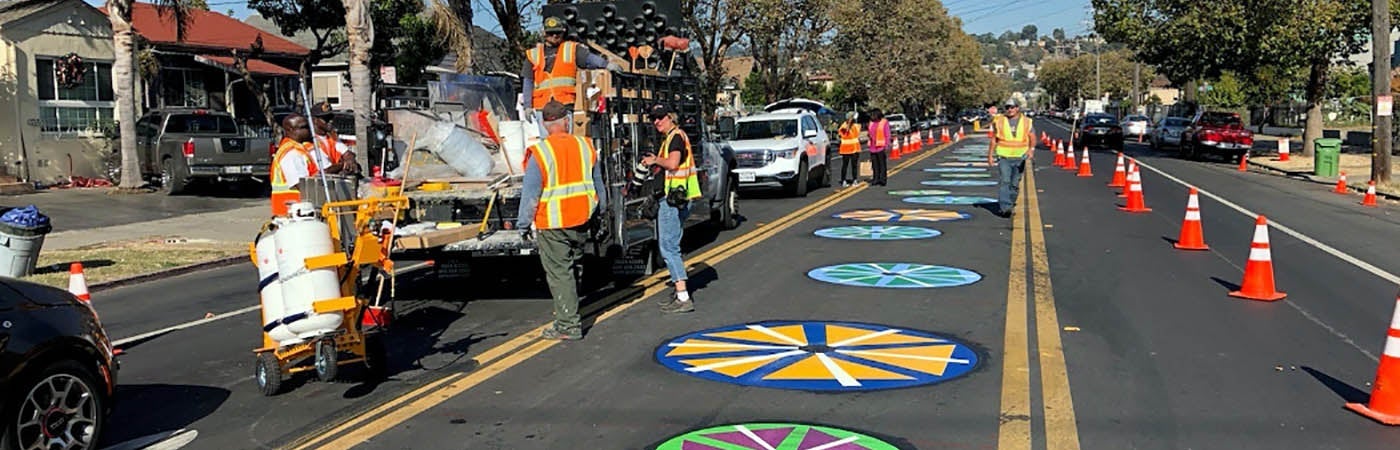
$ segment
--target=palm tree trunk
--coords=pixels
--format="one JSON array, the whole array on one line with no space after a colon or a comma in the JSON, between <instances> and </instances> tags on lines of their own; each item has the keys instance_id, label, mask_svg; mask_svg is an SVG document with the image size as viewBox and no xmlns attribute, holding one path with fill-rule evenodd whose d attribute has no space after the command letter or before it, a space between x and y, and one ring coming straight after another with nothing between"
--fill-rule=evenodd
<instances>
[{"instance_id":1,"label":"palm tree trunk","mask_svg":"<svg viewBox=\"0 0 1400 450\"><path fill-rule=\"evenodd\" d=\"M139 189L144 183L136 137L136 115L135 92L133 29L131 25L131 0L110 0L108 4L109 16L114 37L113 88L116 104L115 112L118 125L121 160L121 179L118 185L124 189Z\"/></svg>"},{"instance_id":2,"label":"palm tree trunk","mask_svg":"<svg viewBox=\"0 0 1400 450\"><path fill-rule=\"evenodd\" d=\"M370 129L370 121L373 116L372 81L369 64L370 52L374 38L374 31L370 13L368 0L343 0L346 12L346 25L350 61L350 73L357 142L355 151L357 162L363 167L369 167Z\"/></svg>"}]
</instances>

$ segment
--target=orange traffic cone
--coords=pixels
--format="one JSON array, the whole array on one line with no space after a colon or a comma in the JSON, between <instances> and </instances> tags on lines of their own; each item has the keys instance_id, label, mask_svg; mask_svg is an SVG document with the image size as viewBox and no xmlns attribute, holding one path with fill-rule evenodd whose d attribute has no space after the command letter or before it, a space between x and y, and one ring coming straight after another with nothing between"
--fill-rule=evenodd
<instances>
[{"instance_id":1,"label":"orange traffic cone","mask_svg":"<svg viewBox=\"0 0 1400 450\"><path fill-rule=\"evenodd\" d=\"M1197 188L1191 186L1184 221L1177 241L1174 245L1175 248L1185 250L1208 250L1209 248L1205 243L1203 237L1203 230L1200 213Z\"/></svg>"},{"instance_id":2,"label":"orange traffic cone","mask_svg":"<svg viewBox=\"0 0 1400 450\"><path fill-rule=\"evenodd\" d=\"M78 299L84 302L90 302L91 298L85 278L83 265L79 262L74 262L70 264L70 275L68 291Z\"/></svg>"},{"instance_id":3,"label":"orange traffic cone","mask_svg":"<svg viewBox=\"0 0 1400 450\"><path fill-rule=\"evenodd\" d=\"M1247 150L1240 158L1239 164L1237 170L1240 172L1247 172L1247 163L1249 156L1249 154Z\"/></svg>"},{"instance_id":4,"label":"orange traffic cone","mask_svg":"<svg viewBox=\"0 0 1400 450\"><path fill-rule=\"evenodd\" d=\"M1127 176L1124 157L1122 153L1118 151L1118 155L1113 177L1111 181L1108 185L1110 187L1126 187L1126 176Z\"/></svg>"},{"instance_id":5,"label":"orange traffic cone","mask_svg":"<svg viewBox=\"0 0 1400 450\"><path fill-rule=\"evenodd\" d=\"M1249 257L1240 290L1229 292L1229 296L1262 301L1274 301L1284 298L1287 294L1276 291L1268 235L1268 226L1265 216L1260 215L1257 219Z\"/></svg>"},{"instance_id":6,"label":"orange traffic cone","mask_svg":"<svg viewBox=\"0 0 1400 450\"><path fill-rule=\"evenodd\" d=\"M1368 403L1346 403L1345 408L1387 425L1400 425L1400 296L1397 296L1396 306L1380 360L1376 376Z\"/></svg>"},{"instance_id":7,"label":"orange traffic cone","mask_svg":"<svg viewBox=\"0 0 1400 450\"><path fill-rule=\"evenodd\" d=\"M1339 176L1340 175L1333 192L1339 194L1348 194L1349 192L1346 176L1345 172L1340 172Z\"/></svg>"},{"instance_id":8,"label":"orange traffic cone","mask_svg":"<svg viewBox=\"0 0 1400 450\"><path fill-rule=\"evenodd\" d=\"M1375 180L1368 181L1368 188L1361 205L1369 207L1378 207L1375 186Z\"/></svg>"},{"instance_id":9,"label":"orange traffic cone","mask_svg":"<svg viewBox=\"0 0 1400 450\"><path fill-rule=\"evenodd\" d=\"M943 128L941 134L940 139L941 143L946 144L950 143L951 139L947 128Z\"/></svg>"},{"instance_id":10,"label":"orange traffic cone","mask_svg":"<svg viewBox=\"0 0 1400 450\"><path fill-rule=\"evenodd\" d=\"M1143 213L1153 211L1145 205L1145 199L1143 193L1141 180L1139 173L1134 173L1130 175L1125 206L1119 208L1120 210L1132 213Z\"/></svg>"},{"instance_id":11,"label":"orange traffic cone","mask_svg":"<svg viewBox=\"0 0 1400 450\"><path fill-rule=\"evenodd\" d=\"M1128 194L1128 187L1136 180L1140 181L1140 171L1135 160L1129 158L1125 185L1121 189L1117 196L1120 198L1126 198Z\"/></svg>"},{"instance_id":12,"label":"orange traffic cone","mask_svg":"<svg viewBox=\"0 0 1400 450\"><path fill-rule=\"evenodd\" d=\"M1087 147L1083 149L1082 156L1082 160L1079 166L1079 170L1077 174L1078 177L1092 177L1091 166L1089 155L1089 150Z\"/></svg>"},{"instance_id":13,"label":"orange traffic cone","mask_svg":"<svg viewBox=\"0 0 1400 450\"><path fill-rule=\"evenodd\" d=\"M1077 171L1079 166L1078 167L1078 162L1075 158L1075 153L1072 146L1067 149L1064 165L1063 164L1062 168L1068 171ZM1087 153L1087 147L1083 150Z\"/></svg>"},{"instance_id":14,"label":"orange traffic cone","mask_svg":"<svg viewBox=\"0 0 1400 450\"><path fill-rule=\"evenodd\" d=\"M886 150L891 153L889 153L889 159L893 161L897 161L901 159L900 147L898 143L893 144Z\"/></svg>"},{"instance_id":15,"label":"orange traffic cone","mask_svg":"<svg viewBox=\"0 0 1400 450\"><path fill-rule=\"evenodd\" d=\"M1286 162L1290 160L1290 144L1288 139L1285 138L1278 140L1278 149L1277 151L1279 156L1278 161L1282 162Z\"/></svg>"}]
</instances>

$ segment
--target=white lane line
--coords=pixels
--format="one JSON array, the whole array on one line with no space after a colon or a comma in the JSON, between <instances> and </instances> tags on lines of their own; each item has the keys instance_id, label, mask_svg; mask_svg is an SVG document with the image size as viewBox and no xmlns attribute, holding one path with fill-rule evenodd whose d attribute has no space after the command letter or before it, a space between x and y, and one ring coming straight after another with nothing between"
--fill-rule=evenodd
<instances>
[{"instance_id":1,"label":"white lane line","mask_svg":"<svg viewBox=\"0 0 1400 450\"><path fill-rule=\"evenodd\" d=\"M1400 285L1400 277L1326 244L1293 229L1277 221L1270 219L1269 226L1278 230L1357 267L1381 278L1393 284ZM1162 176L1185 187L1196 187L1199 194L1210 198L1251 218L1256 218L1258 214L1217 195L1193 185L1162 170L1138 160L1138 165Z\"/></svg>"},{"instance_id":2,"label":"white lane line","mask_svg":"<svg viewBox=\"0 0 1400 450\"><path fill-rule=\"evenodd\" d=\"M261 305L254 305L248 307L215 315L213 316L161 329L148 332L114 341L112 343L113 346L118 347L134 342L171 332L185 329L244 314L260 310Z\"/></svg>"}]
</instances>

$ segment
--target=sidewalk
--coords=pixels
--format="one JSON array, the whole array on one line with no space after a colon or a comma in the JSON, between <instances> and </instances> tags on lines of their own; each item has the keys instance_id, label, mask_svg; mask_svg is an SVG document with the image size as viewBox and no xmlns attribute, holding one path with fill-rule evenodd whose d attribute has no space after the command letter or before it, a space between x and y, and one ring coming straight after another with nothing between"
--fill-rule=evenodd
<instances>
[{"instance_id":1,"label":"sidewalk","mask_svg":"<svg viewBox=\"0 0 1400 450\"><path fill-rule=\"evenodd\" d=\"M246 243L251 241L270 215L265 205L221 211L186 215L172 218L120 225L52 233L46 236L43 250L63 250L109 242L130 241L158 237L176 237L194 240Z\"/></svg>"},{"instance_id":2,"label":"sidewalk","mask_svg":"<svg viewBox=\"0 0 1400 450\"><path fill-rule=\"evenodd\" d=\"M1249 165L1292 178L1297 178L1328 185L1335 185L1338 178L1332 177L1321 177L1314 175L1314 167L1312 158L1300 155L1292 156L1288 162L1278 161L1276 155L1257 156L1249 158ZM1348 186L1354 191L1366 192L1368 184L1372 157L1368 154L1340 154L1340 171L1348 175ZM1400 201L1400 182L1392 181L1389 185L1377 184L1377 195ZM1392 174L1400 174L1400 158L1392 162Z\"/></svg>"}]
</instances>

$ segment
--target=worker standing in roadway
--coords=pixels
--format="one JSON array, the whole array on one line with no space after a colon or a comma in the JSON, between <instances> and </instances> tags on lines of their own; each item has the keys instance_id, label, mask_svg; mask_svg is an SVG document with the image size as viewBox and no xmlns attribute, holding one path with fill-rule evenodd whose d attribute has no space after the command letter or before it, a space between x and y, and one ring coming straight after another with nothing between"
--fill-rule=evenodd
<instances>
[{"instance_id":1,"label":"worker standing in roadway","mask_svg":"<svg viewBox=\"0 0 1400 450\"><path fill-rule=\"evenodd\" d=\"M887 156L886 152L890 147L891 131L889 122L884 116L882 110L876 109L871 112L871 121L869 125L869 149L873 173L870 186L884 186L887 182Z\"/></svg>"},{"instance_id":2,"label":"worker standing in roadway","mask_svg":"<svg viewBox=\"0 0 1400 450\"><path fill-rule=\"evenodd\" d=\"M553 100L541 109L542 123L548 131L548 136L526 150L521 199L517 216L517 229L525 230L525 240L536 239L547 283L552 294L554 323L542 333L541 338L557 340L577 340L583 338L575 269L582 257L591 219L606 201L601 166L597 164L597 153L589 140L568 134L568 123L572 117L565 105ZM531 225L539 232L537 238L531 235Z\"/></svg>"},{"instance_id":3,"label":"worker standing in roadway","mask_svg":"<svg viewBox=\"0 0 1400 450\"><path fill-rule=\"evenodd\" d=\"M839 153L842 158L841 178L843 187L848 187L857 182L859 169L859 155L861 147L860 140L860 126L855 122L856 112L849 112L846 121L841 124L838 130L840 140ZM847 176L848 169L851 174Z\"/></svg>"},{"instance_id":4,"label":"worker standing in roadway","mask_svg":"<svg viewBox=\"0 0 1400 450\"><path fill-rule=\"evenodd\" d=\"M659 307L663 313L681 313L694 311L692 299L687 289L687 275L680 248L685 222L690 212L690 202L701 196L697 173L695 169L691 144L687 134L677 126L675 113L668 105L658 104L649 109L648 115L658 132L665 136L657 155L647 155L641 160L642 165L659 167L665 170L665 199L660 203L657 217L659 250L674 284L674 292L669 300Z\"/></svg>"},{"instance_id":5,"label":"worker standing in roadway","mask_svg":"<svg viewBox=\"0 0 1400 450\"><path fill-rule=\"evenodd\" d=\"M557 101L566 106L571 116L576 96L577 73L581 69L607 69L620 70L618 66L610 66L606 59L589 51L587 47L575 42L565 40L566 25L562 18L552 16L544 19L543 26L545 36L544 41L526 52L526 59L520 73L522 83L522 100L528 107L524 118L540 125L540 137L548 136L541 115L541 110L550 101ZM570 119L566 132L572 132L573 123Z\"/></svg>"},{"instance_id":6,"label":"worker standing in roadway","mask_svg":"<svg viewBox=\"0 0 1400 450\"><path fill-rule=\"evenodd\" d=\"M318 175L319 167L313 154L316 150L311 143L312 135L306 118L297 114L291 114L282 120L282 137L270 167L271 203L273 216L285 216L288 212L288 205L300 201L300 194L297 186L302 178Z\"/></svg>"},{"instance_id":7,"label":"worker standing in roadway","mask_svg":"<svg viewBox=\"0 0 1400 450\"><path fill-rule=\"evenodd\" d=\"M1013 98L1005 103L1005 114L995 116L992 122L993 136L988 148L987 159L989 165L996 164L999 172L999 183L998 187L999 203L998 215L1004 218L1011 217L1019 194L1021 179L1025 169L1026 162L1033 157L1032 146L1033 124L1031 119L1021 114L1019 101Z\"/></svg>"}]
</instances>

